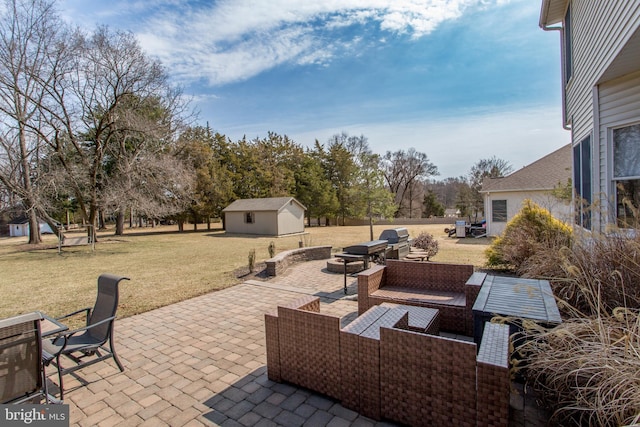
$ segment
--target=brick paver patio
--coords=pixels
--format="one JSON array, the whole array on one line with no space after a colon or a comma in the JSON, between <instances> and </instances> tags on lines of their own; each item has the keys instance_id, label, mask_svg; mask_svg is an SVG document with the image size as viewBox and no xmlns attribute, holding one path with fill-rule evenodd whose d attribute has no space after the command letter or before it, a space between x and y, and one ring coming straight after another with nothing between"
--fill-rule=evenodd
<instances>
[{"instance_id":1,"label":"brick paver patio","mask_svg":"<svg viewBox=\"0 0 640 427\"><path fill-rule=\"evenodd\" d=\"M103 362L83 369L65 377L65 402L70 405L71 425L78 426L304 426L376 426L393 425L365 418L326 397L289 385L275 383L267 379L264 325L264 313L273 309L277 304L296 299L302 293L320 296L322 301L321 312L346 317L347 322L357 316L356 287L355 278L349 278L348 295L343 294L343 275L327 273L325 260L308 262L290 268L284 275L264 281L249 280L233 287L131 317L117 320L115 328L116 348L126 370L121 373L112 361ZM535 410L527 416L524 411L514 419L514 426L537 425Z\"/></svg>"}]
</instances>

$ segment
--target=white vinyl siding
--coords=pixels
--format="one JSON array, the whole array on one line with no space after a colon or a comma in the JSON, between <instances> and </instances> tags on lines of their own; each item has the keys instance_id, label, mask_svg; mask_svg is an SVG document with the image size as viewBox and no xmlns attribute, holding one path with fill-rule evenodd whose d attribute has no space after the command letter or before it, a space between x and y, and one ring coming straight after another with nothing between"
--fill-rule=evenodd
<instances>
[{"instance_id":1,"label":"white vinyl siding","mask_svg":"<svg viewBox=\"0 0 640 427\"><path fill-rule=\"evenodd\" d=\"M226 232L259 235L284 235L304 232L305 207L291 197L290 200L276 200L280 207L273 207L274 199L251 199L236 201L235 206L231 205L224 210L224 224ZM264 206L270 203L273 206ZM261 209L261 204L266 208Z\"/></svg>"},{"instance_id":2,"label":"white vinyl siding","mask_svg":"<svg viewBox=\"0 0 640 427\"><path fill-rule=\"evenodd\" d=\"M640 70L637 52L640 44L640 1L616 0L570 0L566 5L564 17L570 8L570 31L571 76L565 86L565 121L571 128L572 146L576 146L591 135L592 139L591 161L593 200L598 209L592 213L592 226L594 230L606 231L606 223L615 222L615 195L612 177L612 150L611 141L613 128L632 124L640 119ZM563 55L568 51L563 35ZM554 11L556 19L560 16L559 9ZM566 57L563 63L566 67Z\"/></svg>"},{"instance_id":3,"label":"white vinyl siding","mask_svg":"<svg viewBox=\"0 0 640 427\"><path fill-rule=\"evenodd\" d=\"M574 143L580 141L588 135L593 126L593 109L592 90L609 65L619 52L635 29L633 25L640 19L640 1L610 1L572 0L570 4L571 10L571 29L573 68L572 76L566 88L566 115L572 126Z\"/></svg>"},{"instance_id":4,"label":"white vinyl siding","mask_svg":"<svg viewBox=\"0 0 640 427\"><path fill-rule=\"evenodd\" d=\"M225 215L225 228L227 232L234 233L265 235L278 235L277 220L277 211L268 211L264 212L259 211L250 213L252 216L253 222L247 222L247 212L227 212Z\"/></svg>"},{"instance_id":5,"label":"white vinyl siding","mask_svg":"<svg viewBox=\"0 0 640 427\"><path fill-rule=\"evenodd\" d=\"M508 222L522 209L523 203L527 198L542 207L549 210L554 217L569 224L571 220L571 206L568 204L552 196L550 191L540 191L497 191L485 196L485 203L487 226L487 234L490 236L497 236L502 234ZM502 201L506 202L506 222L493 222L493 201Z\"/></svg>"},{"instance_id":6,"label":"white vinyl siding","mask_svg":"<svg viewBox=\"0 0 640 427\"><path fill-rule=\"evenodd\" d=\"M615 190L613 186L614 171L612 170L613 164L613 129L640 123L640 72L632 74L603 84L599 87L599 99L600 121L599 137L600 141L599 149L603 155L600 159L600 174L599 178L600 192L600 203L611 222L615 221L615 211L613 207L615 195ZM611 159L608 163L607 159Z\"/></svg>"},{"instance_id":7,"label":"white vinyl siding","mask_svg":"<svg viewBox=\"0 0 640 427\"><path fill-rule=\"evenodd\" d=\"M280 210L277 220L278 222L278 231L280 235L299 233L304 231L304 217L305 211L300 208L296 203L291 202Z\"/></svg>"}]
</instances>

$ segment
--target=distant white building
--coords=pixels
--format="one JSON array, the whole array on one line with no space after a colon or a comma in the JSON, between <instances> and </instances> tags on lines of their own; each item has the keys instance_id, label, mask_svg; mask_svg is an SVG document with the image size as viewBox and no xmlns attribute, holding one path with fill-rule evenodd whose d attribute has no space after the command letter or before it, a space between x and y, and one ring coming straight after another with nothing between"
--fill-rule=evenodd
<instances>
[{"instance_id":1,"label":"distant white building","mask_svg":"<svg viewBox=\"0 0 640 427\"><path fill-rule=\"evenodd\" d=\"M461 213L459 209L451 208L447 208L446 210L445 208L445 212L444 216L448 218L455 218L459 217Z\"/></svg>"},{"instance_id":2,"label":"distant white building","mask_svg":"<svg viewBox=\"0 0 640 427\"><path fill-rule=\"evenodd\" d=\"M279 198L267 198L245 199L236 200L223 210L225 230L230 233L234 233L277 236L304 232L304 223L306 207L292 197L281 197Z\"/></svg>"},{"instance_id":3,"label":"distant white building","mask_svg":"<svg viewBox=\"0 0 640 427\"><path fill-rule=\"evenodd\" d=\"M572 211L570 203L558 199L550 193L553 189L559 186L567 185L571 177L571 146L567 145L506 177L485 179L480 193L484 195L484 206L487 234L491 236L496 236L502 234L508 221L521 210L524 199L529 199L542 207L548 209L553 216L565 222L570 222Z\"/></svg>"},{"instance_id":4,"label":"distant white building","mask_svg":"<svg viewBox=\"0 0 640 427\"><path fill-rule=\"evenodd\" d=\"M29 220L24 216L12 220L9 224L9 236L12 237L29 236L30 229ZM51 228L46 222L39 221L39 228L41 234L54 234Z\"/></svg>"}]
</instances>

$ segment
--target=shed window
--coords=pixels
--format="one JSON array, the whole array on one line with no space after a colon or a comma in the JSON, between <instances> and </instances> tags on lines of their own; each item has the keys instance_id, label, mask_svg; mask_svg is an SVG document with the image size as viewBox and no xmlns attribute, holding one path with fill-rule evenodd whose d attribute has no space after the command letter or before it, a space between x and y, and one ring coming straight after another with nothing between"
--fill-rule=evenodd
<instances>
[{"instance_id":1,"label":"shed window","mask_svg":"<svg viewBox=\"0 0 640 427\"><path fill-rule=\"evenodd\" d=\"M255 214L252 212L246 212L245 215L245 223L254 223L255 221Z\"/></svg>"},{"instance_id":2,"label":"shed window","mask_svg":"<svg viewBox=\"0 0 640 427\"><path fill-rule=\"evenodd\" d=\"M492 222L507 222L507 200L492 200Z\"/></svg>"},{"instance_id":3,"label":"shed window","mask_svg":"<svg viewBox=\"0 0 640 427\"><path fill-rule=\"evenodd\" d=\"M628 126L613 130L613 178L615 187L616 201L616 218L618 226L625 228L637 228L640 217L639 213L640 207L640 124Z\"/></svg>"}]
</instances>

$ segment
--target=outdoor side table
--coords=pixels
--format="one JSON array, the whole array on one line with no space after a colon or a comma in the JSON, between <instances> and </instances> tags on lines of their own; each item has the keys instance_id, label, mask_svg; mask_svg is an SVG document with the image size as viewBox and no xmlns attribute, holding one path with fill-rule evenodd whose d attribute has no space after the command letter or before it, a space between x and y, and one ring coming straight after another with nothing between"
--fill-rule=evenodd
<instances>
[{"instance_id":1,"label":"outdoor side table","mask_svg":"<svg viewBox=\"0 0 640 427\"><path fill-rule=\"evenodd\" d=\"M440 323L439 310L431 308L405 305L394 303L385 302L379 306L390 308L397 308L408 312L408 328L414 331L434 335L438 335L440 331Z\"/></svg>"},{"instance_id":2,"label":"outdoor side table","mask_svg":"<svg viewBox=\"0 0 640 427\"><path fill-rule=\"evenodd\" d=\"M560 324L562 320L548 280L528 279L512 277L487 275L473 307L474 329L474 341L478 345L481 341L485 322L489 321L496 315L535 320L545 326ZM513 325L511 333L516 331Z\"/></svg>"},{"instance_id":3,"label":"outdoor side table","mask_svg":"<svg viewBox=\"0 0 640 427\"><path fill-rule=\"evenodd\" d=\"M41 335L43 338L48 336L55 335L68 330L68 326L45 314L41 312L39 312L42 318L41 323Z\"/></svg>"}]
</instances>

